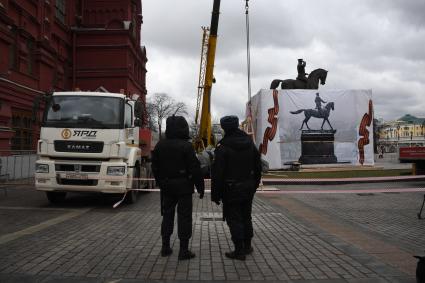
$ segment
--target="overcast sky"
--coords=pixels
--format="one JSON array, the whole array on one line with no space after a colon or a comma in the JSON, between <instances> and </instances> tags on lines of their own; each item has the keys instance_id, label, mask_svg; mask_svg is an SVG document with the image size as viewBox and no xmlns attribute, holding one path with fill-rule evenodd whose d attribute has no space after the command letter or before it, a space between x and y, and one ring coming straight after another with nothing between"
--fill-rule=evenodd
<instances>
[{"instance_id":1,"label":"overcast sky","mask_svg":"<svg viewBox=\"0 0 425 283\"><path fill-rule=\"evenodd\" d=\"M263 88L269 88L272 79L294 79L297 75L297 58L303 58L307 62L306 73L318 68L323 68L329 71L326 84L318 89L372 89L375 111L375 118L396 119L407 113L420 117L425 117L425 0L250 0L251 58L252 94ZM148 95L161 92L187 104L192 120L195 111L200 58L201 36L201 26L209 26L210 22L213 0L143 0L142 45L146 46L148 59L147 68L147 83ZM212 113L215 120L224 115L235 114L243 119L248 98L246 64L245 0L222 0L214 74L217 81L212 88Z\"/></svg>"}]
</instances>

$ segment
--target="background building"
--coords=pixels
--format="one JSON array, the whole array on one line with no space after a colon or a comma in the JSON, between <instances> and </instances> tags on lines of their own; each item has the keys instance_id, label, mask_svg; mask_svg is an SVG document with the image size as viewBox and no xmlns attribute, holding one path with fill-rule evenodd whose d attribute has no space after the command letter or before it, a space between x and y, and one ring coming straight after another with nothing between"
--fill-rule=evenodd
<instances>
[{"instance_id":1,"label":"background building","mask_svg":"<svg viewBox=\"0 0 425 283\"><path fill-rule=\"evenodd\" d=\"M123 89L126 94L139 94L144 103L146 92L146 50L141 45L140 33L142 21L142 9L141 0L78 0L74 1L58 0L41 1L27 0L0 0L0 151L0 155L21 150L34 150L39 134L39 118L32 115L34 97L55 90L60 91L78 88L82 90L118 92Z\"/></svg>"},{"instance_id":2,"label":"background building","mask_svg":"<svg viewBox=\"0 0 425 283\"><path fill-rule=\"evenodd\" d=\"M397 152L399 147L404 146L425 146L425 118L418 118L409 114L407 114L402 117L394 121L390 121L386 122L381 121L378 125L378 149L380 152L383 148L385 152Z\"/></svg>"}]
</instances>

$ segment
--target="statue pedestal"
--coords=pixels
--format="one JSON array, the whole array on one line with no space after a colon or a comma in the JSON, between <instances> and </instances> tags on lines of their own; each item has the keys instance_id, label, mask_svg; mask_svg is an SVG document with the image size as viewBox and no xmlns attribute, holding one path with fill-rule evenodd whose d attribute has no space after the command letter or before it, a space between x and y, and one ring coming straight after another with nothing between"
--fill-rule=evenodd
<instances>
[{"instance_id":1,"label":"statue pedestal","mask_svg":"<svg viewBox=\"0 0 425 283\"><path fill-rule=\"evenodd\" d=\"M303 130L301 136L301 156L298 161L304 164L324 164L337 163L337 159L334 153L334 138L335 130Z\"/></svg>"}]
</instances>

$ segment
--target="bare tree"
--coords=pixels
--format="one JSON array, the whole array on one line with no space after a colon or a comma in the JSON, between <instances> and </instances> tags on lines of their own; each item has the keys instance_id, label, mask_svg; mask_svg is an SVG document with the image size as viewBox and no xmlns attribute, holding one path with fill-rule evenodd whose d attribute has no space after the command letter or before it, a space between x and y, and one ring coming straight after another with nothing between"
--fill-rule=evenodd
<instances>
[{"instance_id":1,"label":"bare tree","mask_svg":"<svg viewBox=\"0 0 425 283\"><path fill-rule=\"evenodd\" d=\"M189 123L189 135L192 139L196 137L198 133L199 127L199 125L194 122L196 121L192 120Z\"/></svg>"},{"instance_id":2,"label":"bare tree","mask_svg":"<svg viewBox=\"0 0 425 283\"><path fill-rule=\"evenodd\" d=\"M153 104L152 104L148 102L146 104L146 110L148 118L147 119L148 127L154 131L157 132L158 130L157 126L157 122L156 118L153 114L154 112L153 108Z\"/></svg>"},{"instance_id":3,"label":"bare tree","mask_svg":"<svg viewBox=\"0 0 425 283\"><path fill-rule=\"evenodd\" d=\"M172 115L180 115L187 114L187 109L186 105L182 102L177 102L165 93L155 93L149 100L147 104L147 110L150 117L151 121L156 123L158 125L159 137L161 140L162 126L163 120Z\"/></svg>"}]
</instances>

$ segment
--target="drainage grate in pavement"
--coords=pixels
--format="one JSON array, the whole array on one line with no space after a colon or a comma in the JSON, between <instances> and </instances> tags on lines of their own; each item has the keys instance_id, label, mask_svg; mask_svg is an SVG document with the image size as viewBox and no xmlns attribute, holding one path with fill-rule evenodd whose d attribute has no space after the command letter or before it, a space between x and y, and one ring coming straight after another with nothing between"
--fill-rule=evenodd
<instances>
[{"instance_id":1,"label":"drainage grate in pavement","mask_svg":"<svg viewBox=\"0 0 425 283\"><path fill-rule=\"evenodd\" d=\"M376 194L372 193L359 193L356 195L363 196L373 196Z\"/></svg>"},{"instance_id":2,"label":"drainage grate in pavement","mask_svg":"<svg viewBox=\"0 0 425 283\"><path fill-rule=\"evenodd\" d=\"M196 218L197 221L204 222L222 221L223 220L223 216L222 212L210 212L206 213L198 214Z\"/></svg>"},{"instance_id":3,"label":"drainage grate in pavement","mask_svg":"<svg viewBox=\"0 0 425 283\"><path fill-rule=\"evenodd\" d=\"M221 217L200 217L200 220L203 221L221 221L224 219Z\"/></svg>"}]
</instances>

